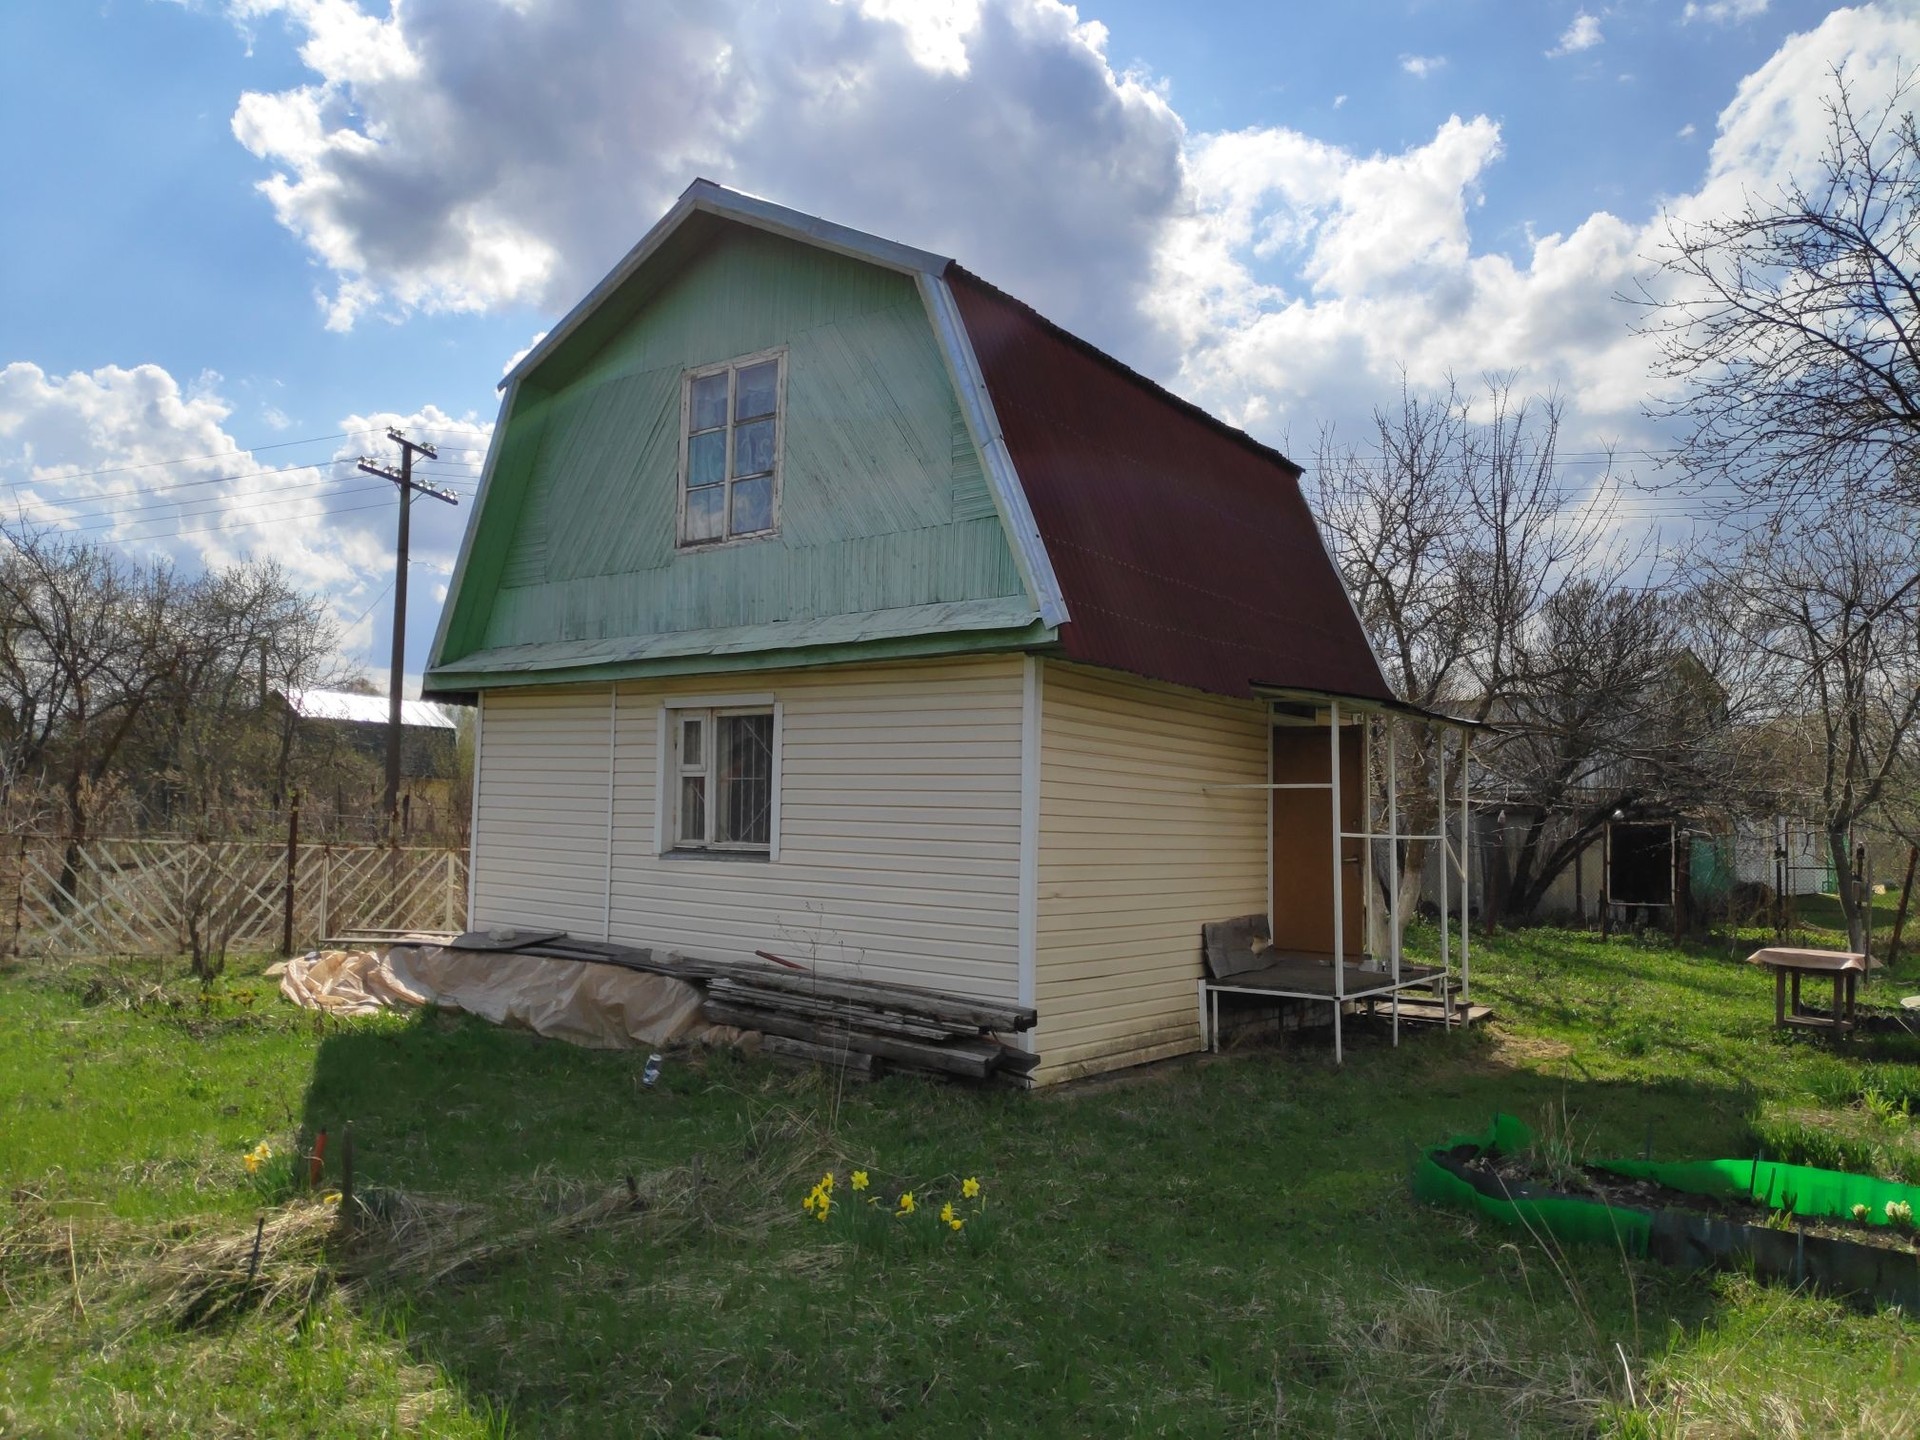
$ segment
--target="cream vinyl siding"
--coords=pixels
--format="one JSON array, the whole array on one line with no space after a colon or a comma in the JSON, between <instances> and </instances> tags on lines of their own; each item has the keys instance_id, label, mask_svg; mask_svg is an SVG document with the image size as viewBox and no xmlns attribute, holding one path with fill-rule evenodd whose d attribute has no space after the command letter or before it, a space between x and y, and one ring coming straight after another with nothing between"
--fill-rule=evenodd
<instances>
[{"instance_id":1,"label":"cream vinyl siding","mask_svg":"<svg viewBox=\"0 0 1920 1440\"><path fill-rule=\"evenodd\" d=\"M607 818L607 765L610 748L608 689L498 691L483 696L472 845L473 883L472 924L477 928L500 925L564 930L588 938L600 938L604 926Z\"/></svg>"},{"instance_id":2,"label":"cream vinyl siding","mask_svg":"<svg viewBox=\"0 0 1920 1440\"><path fill-rule=\"evenodd\" d=\"M1205 790L1204 785L1265 785L1267 778L1267 722L1262 705L1045 661L1041 675L1041 740L1035 994L1042 1083L1191 1051L1200 1045L1196 991L1203 923L1266 910L1267 794L1262 790Z\"/></svg>"},{"instance_id":3,"label":"cream vinyl siding","mask_svg":"<svg viewBox=\"0 0 1920 1440\"><path fill-rule=\"evenodd\" d=\"M476 911L487 922L561 926L595 938L601 935L609 897L613 940L723 958L746 958L761 948L835 972L931 986L964 995L1010 999L1016 997L1020 823L1021 661L996 657L954 661L693 677L619 684L613 751L613 820L609 866L607 803L610 690L605 684L552 695L495 691L488 699L483 733ZM700 697L717 705L775 699L781 708L778 859L656 854L655 814L662 701L669 696ZM540 782L559 779L549 757L571 746L562 804L541 798ZM524 849L527 858L510 866L502 857Z\"/></svg>"}]
</instances>

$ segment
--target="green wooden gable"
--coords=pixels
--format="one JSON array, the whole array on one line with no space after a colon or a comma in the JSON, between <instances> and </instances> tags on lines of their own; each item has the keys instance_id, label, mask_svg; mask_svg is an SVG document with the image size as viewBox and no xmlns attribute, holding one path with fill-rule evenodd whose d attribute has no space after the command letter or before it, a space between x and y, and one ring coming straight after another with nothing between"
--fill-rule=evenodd
<instances>
[{"instance_id":1,"label":"green wooden gable","mask_svg":"<svg viewBox=\"0 0 1920 1440\"><path fill-rule=\"evenodd\" d=\"M493 685L996 647L1046 638L944 354L915 275L747 225L703 214L677 230L635 270L597 291L563 335L513 380L428 674L427 690L443 694ZM786 346L786 387L779 532L710 548L675 548L683 377L689 369Z\"/></svg>"}]
</instances>

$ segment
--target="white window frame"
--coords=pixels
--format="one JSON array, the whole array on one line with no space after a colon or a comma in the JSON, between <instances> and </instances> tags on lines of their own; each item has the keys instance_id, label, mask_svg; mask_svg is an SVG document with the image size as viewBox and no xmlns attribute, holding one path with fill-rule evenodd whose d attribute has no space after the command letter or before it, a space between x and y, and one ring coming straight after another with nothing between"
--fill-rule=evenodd
<instances>
[{"instance_id":1,"label":"white window frame","mask_svg":"<svg viewBox=\"0 0 1920 1440\"><path fill-rule=\"evenodd\" d=\"M682 376L675 530L675 550L705 551L777 538L781 528L781 499L783 486L787 364L787 347L782 346L686 370ZM725 532L730 528L733 454L734 409L737 371L770 361L776 362L773 459L770 528L735 536ZM693 541L685 537L691 430L691 392L695 380L721 373L729 375L725 431L726 477L723 482L723 534L719 538Z\"/></svg>"},{"instance_id":2,"label":"white window frame","mask_svg":"<svg viewBox=\"0 0 1920 1440\"><path fill-rule=\"evenodd\" d=\"M654 831L654 850L658 856L700 856L774 862L780 859L782 802L783 703L771 693L675 696L662 701L658 715ZM678 808L683 770L679 761L679 722L689 712L702 712L708 720L702 736L708 757L714 755L714 717L732 714L772 714L771 794L769 812L769 840L767 845L715 844L710 839L690 845L679 842ZM712 784L709 758L705 834L711 838L713 809L717 787Z\"/></svg>"}]
</instances>

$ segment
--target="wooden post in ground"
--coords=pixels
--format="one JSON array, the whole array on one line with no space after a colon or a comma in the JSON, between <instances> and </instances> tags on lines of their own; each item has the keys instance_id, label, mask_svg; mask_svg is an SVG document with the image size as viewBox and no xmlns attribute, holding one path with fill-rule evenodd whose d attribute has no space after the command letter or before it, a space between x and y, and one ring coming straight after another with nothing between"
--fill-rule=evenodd
<instances>
[{"instance_id":1,"label":"wooden post in ground","mask_svg":"<svg viewBox=\"0 0 1920 1440\"><path fill-rule=\"evenodd\" d=\"M1866 955L1869 968L1871 970L1871 932L1872 912L1870 886L1867 879L1867 851L1864 843L1855 846L1853 872L1849 879L1857 911L1861 917L1862 953Z\"/></svg>"},{"instance_id":2,"label":"wooden post in ground","mask_svg":"<svg viewBox=\"0 0 1920 1440\"><path fill-rule=\"evenodd\" d=\"M16 868L12 925L8 953L17 955L23 920L24 878L27 849L27 837L23 833L19 838L19 843L16 855ZM1912 876L1910 866L1909 881Z\"/></svg>"},{"instance_id":3,"label":"wooden post in ground","mask_svg":"<svg viewBox=\"0 0 1920 1440\"><path fill-rule=\"evenodd\" d=\"M339 1206L339 1212L344 1222L351 1225L351 1208L353 1204L355 1176L355 1142L352 1122L348 1120L343 1131L341 1153L342 1177Z\"/></svg>"},{"instance_id":4,"label":"wooden post in ground","mask_svg":"<svg viewBox=\"0 0 1920 1440\"><path fill-rule=\"evenodd\" d=\"M1610 938L1612 914L1611 887L1611 875L1612 823L1608 820L1603 832L1602 872L1598 904L1600 915L1600 932L1603 940Z\"/></svg>"},{"instance_id":5,"label":"wooden post in ground","mask_svg":"<svg viewBox=\"0 0 1920 1440\"><path fill-rule=\"evenodd\" d=\"M1916 867L1916 861L1920 861L1920 845L1910 846L1909 857L1885 962L1889 971L1896 964L1905 920L1907 915Z\"/></svg>"},{"instance_id":6,"label":"wooden post in ground","mask_svg":"<svg viewBox=\"0 0 1920 1440\"><path fill-rule=\"evenodd\" d=\"M300 791L293 789L290 794L283 906L282 955L290 958L294 952L294 937Z\"/></svg>"}]
</instances>

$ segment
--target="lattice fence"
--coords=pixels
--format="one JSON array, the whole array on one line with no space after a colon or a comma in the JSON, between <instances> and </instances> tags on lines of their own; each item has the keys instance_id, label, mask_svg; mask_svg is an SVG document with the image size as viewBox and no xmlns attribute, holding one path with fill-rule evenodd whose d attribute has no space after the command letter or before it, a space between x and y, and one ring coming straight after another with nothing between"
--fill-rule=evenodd
<instances>
[{"instance_id":1,"label":"lattice fence","mask_svg":"<svg viewBox=\"0 0 1920 1440\"><path fill-rule=\"evenodd\" d=\"M46 837L12 835L0 859L0 951L30 955L171 954L189 949L191 931L225 936L231 952L277 950L282 943L288 881L288 847L282 842L141 838L92 840L77 848L69 870L66 842ZM441 848L316 844L298 846L293 869L293 931L296 948L347 929L459 930L466 916L466 866L463 854Z\"/></svg>"}]
</instances>

